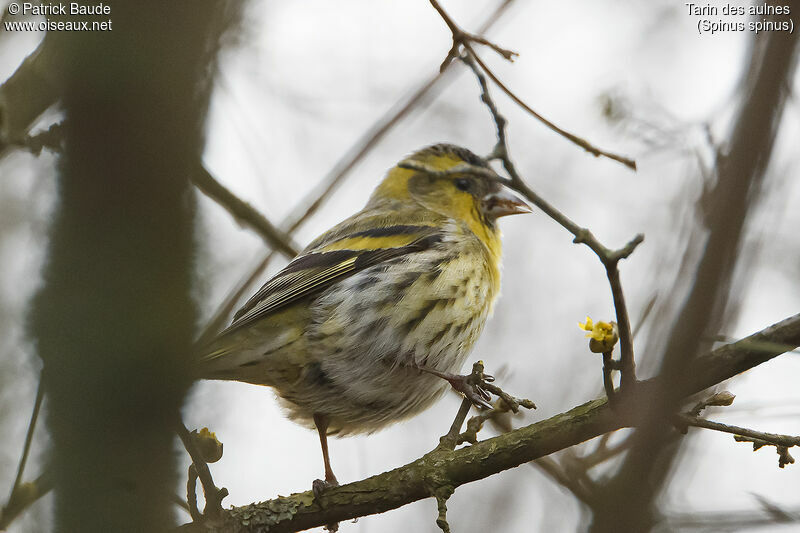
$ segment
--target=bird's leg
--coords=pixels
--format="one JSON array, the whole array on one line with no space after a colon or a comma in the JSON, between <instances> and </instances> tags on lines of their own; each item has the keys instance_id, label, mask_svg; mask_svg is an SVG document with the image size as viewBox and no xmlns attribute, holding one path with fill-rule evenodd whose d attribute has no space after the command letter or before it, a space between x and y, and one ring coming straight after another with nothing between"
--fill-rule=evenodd
<instances>
[{"instance_id":1,"label":"bird's leg","mask_svg":"<svg viewBox=\"0 0 800 533\"><path fill-rule=\"evenodd\" d=\"M317 479L313 482L312 489L315 495L319 495L326 489L330 487L334 487L339 485L338 481L331 468L327 440L327 430L329 423L329 419L327 415L314 413L313 419L318 432L323 456L325 473L325 481Z\"/></svg>"},{"instance_id":2,"label":"bird's leg","mask_svg":"<svg viewBox=\"0 0 800 533\"><path fill-rule=\"evenodd\" d=\"M474 404L474 405L490 409L493 407L489 402L491 395L484 388L485 383L494 382L494 377L483 373L483 366L481 363L478 368L473 368L473 372L467 375L461 375L444 372L422 365L414 365L418 370L432 374L448 381L454 389L462 394Z\"/></svg>"}]
</instances>

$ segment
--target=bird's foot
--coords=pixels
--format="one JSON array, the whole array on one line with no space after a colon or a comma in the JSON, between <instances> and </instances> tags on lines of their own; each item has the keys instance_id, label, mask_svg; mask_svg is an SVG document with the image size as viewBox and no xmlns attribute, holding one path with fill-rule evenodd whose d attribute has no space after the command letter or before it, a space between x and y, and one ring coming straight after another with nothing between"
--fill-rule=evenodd
<instances>
[{"instance_id":1,"label":"bird's foot","mask_svg":"<svg viewBox=\"0 0 800 533\"><path fill-rule=\"evenodd\" d=\"M490 402L491 396L485 387L487 383L494 381L494 377L490 375L483 375L477 378L474 373L467 375L452 375L445 378L455 390L462 394L476 406L488 409L493 407Z\"/></svg>"},{"instance_id":2,"label":"bird's foot","mask_svg":"<svg viewBox=\"0 0 800 533\"><path fill-rule=\"evenodd\" d=\"M315 500L319 499L324 493L332 488L340 486L334 475L333 479L325 479L327 480L317 479L312 482L312 492L314 495ZM331 532L336 532L339 528L339 522L333 522L324 526L325 530Z\"/></svg>"},{"instance_id":3,"label":"bird's foot","mask_svg":"<svg viewBox=\"0 0 800 533\"><path fill-rule=\"evenodd\" d=\"M493 407L489 402L491 399L491 395L487 389L487 384L496 380L493 376L483 373L483 366L481 362L470 374L464 375L453 374L448 372L443 372L423 366L417 366L419 370L430 373L448 381L454 389L463 395L472 402L472 404L478 407L489 409Z\"/></svg>"},{"instance_id":4,"label":"bird's foot","mask_svg":"<svg viewBox=\"0 0 800 533\"><path fill-rule=\"evenodd\" d=\"M317 479L313 481L312 486L312 493L314 494L315 498L319 498L323 493L332 488L340 486L338 482L334 477L333 480L327 480Z\"/></svg>"}]
</instances>

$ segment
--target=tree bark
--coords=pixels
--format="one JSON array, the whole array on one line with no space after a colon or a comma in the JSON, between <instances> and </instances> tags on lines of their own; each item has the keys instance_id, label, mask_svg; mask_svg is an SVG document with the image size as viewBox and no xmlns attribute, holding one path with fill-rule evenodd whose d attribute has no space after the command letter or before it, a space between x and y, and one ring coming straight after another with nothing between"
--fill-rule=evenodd
<instances>
[{"instance_id":1,"label":"tree bark","mask_svg":"<svg viewBox=\"0 0 800 533\"><path fill-rule=\"evenodd\" d=\"M52 439L56 531L159 531L174 523L173 495L178 484L173 429L190 380L188 370L195 318L192 296L194 199L189 180L202 150L204 122L219 34L225 20L221 2L204 1L111 2L112 31L55 32L48 36L59 51L59 95L64 108L64 152L59 165L58 198L51 229L44 284L34 301L30 328L44 364L43 377L47 401L47 423Z\"/></svg>"}]
</instances>

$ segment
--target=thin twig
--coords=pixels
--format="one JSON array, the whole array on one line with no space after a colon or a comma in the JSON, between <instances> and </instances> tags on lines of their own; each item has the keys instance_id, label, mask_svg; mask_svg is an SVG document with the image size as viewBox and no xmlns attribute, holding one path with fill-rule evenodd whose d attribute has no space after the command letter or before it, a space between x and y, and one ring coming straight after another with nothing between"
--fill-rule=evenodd
<instances>
[{"instance_id":1,"label":"thin twig","mask_svg":"<svg viewBox=\"0 0 800 533\"><path fill-rule=\"evenodd\" d=\"M277 252L271 249L256 266L247 273L238 284L225 298L219 305L212 316L208 321L203 329L196 342L196 346L202 346L211 341L223 328L228 317L242 297L265 270Z\"/></svg>"},{"instance_id":2,"label":"thin twig","mask_svg":"<svg viewBox=\"0 0 800 533\"><path fill-rule=\"evenodd\" d=\"M239 198L214 178L206 168L202 166L192 175L192 181L203 193L221 206L233 216L238 222L251 228L270 246L279 251L287 257L292 258L297 255L298 249L289 236L280 230L248 203Z\"/></svg>"},{"instance_id":3,"label":"thin twig","mask_svg":"<svg viewBox=\"0 0 800 533\"><path fill-rule=\"evenodd\" d=\"M742 427L725 424L704 419L699 417L683 414L674 415L680 423L690 426L718 431L746 437L752 439L756 439L772 445L789 447L800 446L800 436L794 436L762 432Z\"/></svg>"},{"instance_id":4,"label":"thin twig","mask_svg":"<svg viewBox=\"0 0 800 533\"><path fill-rule=\"evenodd\" d=\"M608 351L603 353L603 386L610 403L616 401L614 385L612 378L613 365L612 352Z\"/></svg>"},{"instance_id":5,"label":"thin twig","mask_svg":"<svg viewBox=\"0 0 800 533\"><path fill-rule=\"evenodd\" d=\"M45 467L44 472L35 480L31 482L20 483L16 491L11 496L7 504L0 511L0 531L4 531L19 515L44 495L53 489L53 479L50 467Z\"/></svg>"},{"instance_id":6,"label":"thin twig","mask_svg":"<svg viewBox=\"0 0 800 533\"><path fill-rule=\"evenodd\" d=\"M596 157L602 156L621 163L632 170L637 170L636 161L630 158L601 149L595 146L588 141L576 135L561 128L534 110L517 96L501 81L497 77L489 67L485 64L467 42L464 47L492 80L505 94L526 111L550 129L560 135L582 148Z\"/></svg>"},{"instance_id":7,"label":"thin twig","mask_svg":"<svg viewBox=\"0 0 800 533\"><path fill-rule=\"evenodd\" d=\"M430 0L431 5L434 7L451 30L453 43L446 57L443 61L440 67L440 72L445 70L458 55L460 45L473 42L489 47L507 60L513 62L514 57L519 55L518 53L505 49L494 43L479 35L471 34L462 30L443 9L436 0Z\"/></svg>"},{"instance_id":8,"label":"thin twig","mask_svg":"<svg viewBox=\"0 0 800 533\"><path fill-rule=\"evenodd\" d=\"M533 467L542 471L554 481L568 490L579 500L586 505L590 507L594 505L595 498L593 494L594 487L587 487L576 479L568 474L557 461L548 457L543 457L529 463Z\"/></svg>"},{"instance_id":9,"label":"thin twig","mask_svg":"<svg viewBox=\"0 0 800 533\"><path fill-rule=\"evenodd\" d=\"M636 162L632 159L597 148L586 140L561 128L534 110L508 88L478 56L471 44L473 42L489 46L508 60L512 60L515 53L502 48L497 45L462 30L438 3L437 0L430 0L430 2L440 15L452 33L453 44L441 67L446 68L454 58L458 56L458 49L461 45L496 85L517 104L547 127L558 134L584 149L596 157L602 156L621 163L636 171Z\"/></svg>"},{"instance_id":10,"label":"thin twig","mask_svg":"<svg viewBox=\"0 0 800 533\"><path fill-rule=\"evenodd\" d=\"M203 514L205 516L216 517L221 513L222 509L221 502L228 493L227 489L223 488L217 488L214 482L207 464L197 446L191 434L182 421L178 420L176 430L192 460L195 471L201 482L203 489L206 502Z\"/></svg>"},{"instance_id":11,"label":"thin twig","mask_svg":"<svg viewBox=\"0 0 800 533\"><path fill-rule=\"evenodd\" d=\"M455 418L447 434L440 438L440 442L439 447L453 450L458 443L458 438L462 426L472 406L472 402L467 398L463 398Z\"/></svg>"},{"instance_id":12,"label":"thin twig","mask_svg":"<svg viewBox=\"0 0 800 533\"><path fill-rule=\"evenodd\" d=\"M193 521L196 522L202 520L202 513L199 511L197 503L196 484L198 477L198 472L194 462L188 467L187 476L187 488L186 507Z\"/></svg>"},{"instance_id":13,"label":"thin twig","mask_svg":"<svg viewBox=\"0 0 800 533\"><path fill-rule=\"evenodd\" d=\"M617 456L629 449L633 444L630 438L626 438L625 440L614 446L606 446L598 449L582 457L576 459L585 470L588 470L607 461L612 458Z\"/></svg>"},{"instance_id":14,"label":"thin twig","mask_svg":"<svg viewBox=\"0 0 800 533\"><path fill-rule=\"evenodd\" d=\"M618 323L620 343L620 352L621 388L626 389L635 383L635 361L630 321L618 270L618 262L622 259L627 258L644 239L643 234L636 235L623 249L611 250L600 243L590 230L579 226L528 187L517 170L510 156L506 140L506 120L500 113L490 94L486 78L470 56L462 56L462 60L473 72L477 78L481 88L481 99L488 109L496 126L497 142L489 157L500 159L511 180L509 186L523 195L574 236L573 242L585 244L596 254L605 267L611 290Z\"/></svg>"},{"instance_id":15,"label":"thin twig","mask_svg":"<svg viewBox=\"0 0 800 533\"><path fill-rule=\"evenodd\" d=\"M453 487L449 486L443 486L434 491L434 496L437 501L437 509L438 513L436 521L437 526L442 530L442 533L449 533L451 532L449 524L447 520L447 508L446 504L448 500L452 495L454 491Z\"/></svg>"},{"instance_id":16,"label":"thin twig","mask_svg":"<svg viewBox=\"0 0 800 533\"><path fill-rule=\"evenodd\" d=\"M190 513L190 509L189 506L185 500L180 496L176 494L172 496L172 500L174 504L182 509L188 513Z\"/></svg>"},{"instance_id":17,"label":"thin twig","mask_svg":"<svg viewBox=\"0 0 800 533\"><path fill-rule=\"evenodd\" d=\"M15 480L9 498L9 502L14 498L14 494L18 489L22 481L24 471L31 448L33 435L40 411L43 400L44 390L41 373L40 374L39 381L33 408L27 431L22 454L19 463Z\"/></svg>"}]
</instances>

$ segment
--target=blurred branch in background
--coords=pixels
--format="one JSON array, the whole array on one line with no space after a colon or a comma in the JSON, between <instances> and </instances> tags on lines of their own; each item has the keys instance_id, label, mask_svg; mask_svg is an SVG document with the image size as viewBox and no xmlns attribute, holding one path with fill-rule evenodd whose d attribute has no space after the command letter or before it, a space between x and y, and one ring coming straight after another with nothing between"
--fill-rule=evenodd
<instances>
[{"instance_id":1,"label":"blurred branch in background","mask_svg":"<svg viewBox=\"0 0 800 533\"><path fill-rule=\"evenodd\" d=\"M58 96L64 108L64 150L59 169L59 199L53 220L43 286L33 303L31 331L44 364L43 383L49 403L47 422L52 440L51 472L55 496L55 529L61 531L153 531L167 529L175 519L171 501L177 481L174 424L190 381L189 368L195 314L192 296L194 205L189 181L204 143L203 130L220 36L238 16L231 2L205 0L198 2L114 4L114 32L54 32L42 44L59 52L59 65L50 72L55 90L43 91L48 99ZM10 124L19 125L37 115L32 111Z\"/></svg>"},{"instance_id":2,"label":"blurred branch in background","mask_svg":"<svg viewBox=\"0 0 800 533\"><path fill-rule=\"evenodd\" d=\"M287 257L292 258L299 253L299 247L293 243L291 237L273 225L267 218L246 202L240 199L213 177L205 167L201 167L192 175L192 180L198 189L225 209L237 222L254 230L267 244Z\"/></svg>"},{"instance_id":3,"label":"blurred branch in background","mask_svg":"<svg viewBox=\"0 0 800 533\"><path fill-rule=\"evenodd\" d=\"M10 147L23 144L31 126L41 114L59 99L58 87L63 68L62 58L58 54L58 50L53 43L55 39L54 34L47 34L36 50L29 55L11 76L0 87L0 157Z\"/></svg>"},{"instance_id":4,"label":"blurred branch in background","mask_svg":"<svg viewBox=\"0 0 800 533\"><path fill-rule=\"evenodd\" d=\"M665 522L672 531L705 531L709 533L720 533L740 531L751 531L755 528L773 525L785 525L800 522L800 508L786 509L776 505L760 495L753 494L754 499L759 503L760 511L750 511L732 510L719 512L671 513L666 515Z\"/></svg>"},{"instance_id":5,"label":"blurred branch in background","mask_svg":"<svg viewBox=\"0 0 800 533\"><path fill-rule=\"evenodd\" d=\"M641 408L638 415L641 425L634 436L635 443L619 470L603 487L603 503L595 508L591 532L648 531L658 519L656 500L676 459L679 446L669 446L671 429L663 423L664 417L679 409L681 384L690 378L686 373L696 354L706 350L712 338L718 334L730 296L730 282L748 213L759 194L789 90L787 80L793 79L797 50L797 34L770 32L755 35L741 92L742 98L728 141L718 155L714 172L716 180L700 199L697 206L708 231L706 244L694 274L693 284L664 347L659 378L660 388L651 396L638 395L634 402Z\"/></svg>"},{"instance_id":6,"label":"blurred branch in background","mask_svg":"<svg viewBox=\"0 0 800 533\"><path fill-rule=\"evenodd\" d=\"M24 483L23 478L30 452L36 425L41 409L44 393L40 376L33 408L29 422L24 444L13 485L7 502L0 510L0 531L4 531L13 520L25 509L50 489L52 484L51 476L47 475L47 482L40 478L30 483Z\"/></svg>"}]
</instances>

